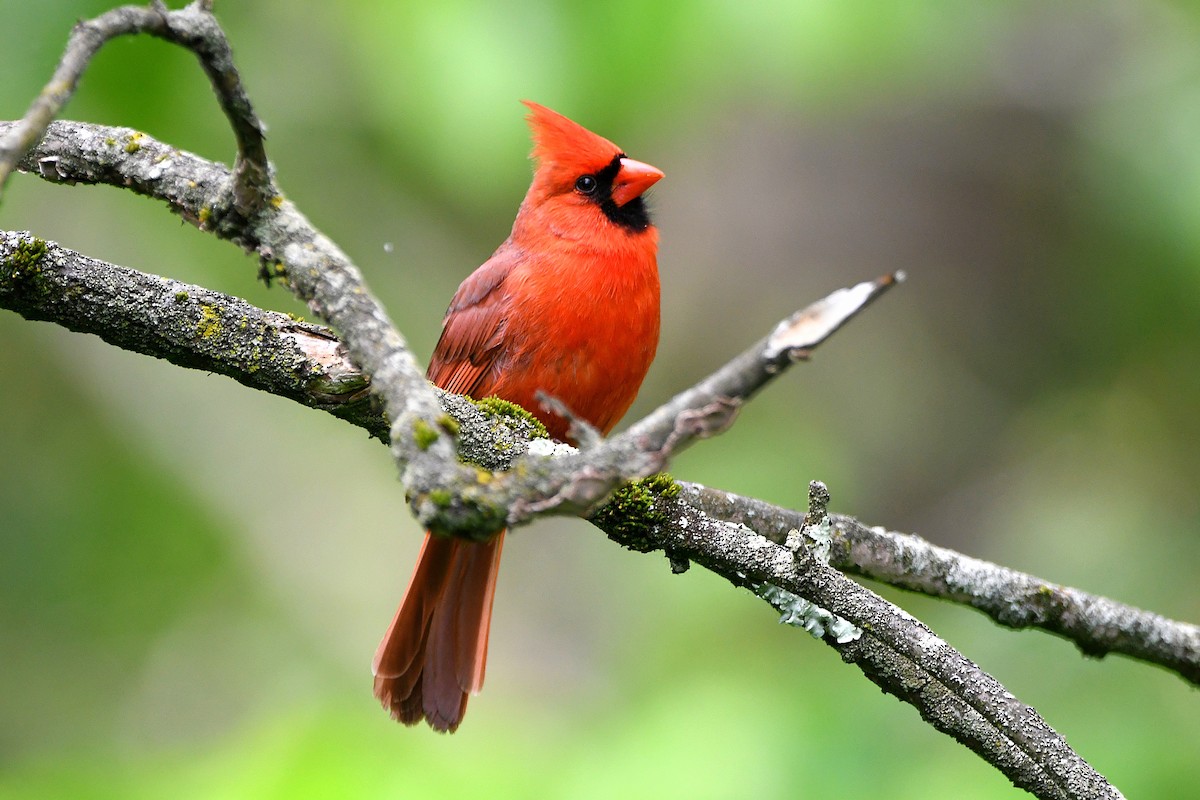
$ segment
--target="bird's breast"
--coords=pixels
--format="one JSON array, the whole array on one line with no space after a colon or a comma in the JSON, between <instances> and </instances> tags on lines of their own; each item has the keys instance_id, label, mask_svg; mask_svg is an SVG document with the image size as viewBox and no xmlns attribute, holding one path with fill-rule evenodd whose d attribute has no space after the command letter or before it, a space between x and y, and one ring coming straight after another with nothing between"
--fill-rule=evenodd
<instances>
[{"instance_id":1,"label":"bird's breast","mask_svg":"<svg viewBox=\"0 0 1200 800\"><path fill-rule=\"evenodd\" d=\"M652 251L641 257L616 259L593 255L550 263L530 263L513 282L511 302L515 313L505 326L507 358L496 393L539 414L555 438L566 438L566 420L542 413L535 396L539 390L562 401L574 413L604 432L610 431L632 403L656 351L659 334L659 279Z\"/></svg>"}]
</instances>

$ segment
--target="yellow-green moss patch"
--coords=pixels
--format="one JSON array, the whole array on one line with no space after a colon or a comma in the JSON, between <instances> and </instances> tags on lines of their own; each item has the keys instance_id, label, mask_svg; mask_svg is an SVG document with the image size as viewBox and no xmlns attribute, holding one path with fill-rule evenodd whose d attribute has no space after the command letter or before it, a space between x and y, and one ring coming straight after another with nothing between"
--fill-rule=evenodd
<instances>
[{"instance_id":1,"label":"yellow-green moss patch","mask_svg":"<svg viewBox=\"0 0 1200 800\"><path fill-rule=\"evenodd\" d=\"M208 339L219 335L222 329L222 323L219 309L212 305L208 304L201 304L200 309L201 318L197 326L197 332L201 338Z\"/></svg>"},{"instance_id":2,"label":"yellow-green moss patch","mask_svg":"<svg viewBox=\"0 0 1200 800\"><path fill-rule=\"evenodd\" d=\"M590 518L592 522L604 530L610 537L632 549L644 552L656 549L648 534L667 520L665 512L659 509L658 499L675 497L679 492L679 486L668 473L659 473L643 479L631 482L615 491L606 504L594 512Z\"/></svg>"},{"instance_id":3,"label":"yellow-green moss patch","mask_svg":"<svg viewBox=\"0 0 1200 800\"><path fill-rule=\"evenodd\" d=\"M44 240L34 237L21 239L13 253L8 260L10 268L15 274L22 272L28 273L33 271L48 252L48 245Z\"/></svg>"},{"instance_id":4,"label":"yellow-green moss patch","mask_svg":"<svg viewBox=\"0 0 1200 800\"><path fill-rule=\"evenodd\" d=\"M491 396L481 399L471 399L472 403L490 417L501 418L507 418L520 422L524 422L529 425L534 438L548 438L549 434L543 423L529 411L519 405L495 396Z\"/></svg>"},{"instance_id":5,"label":"yellow-green moss patch","mask_svg":"<svg viewBox=\"0 0 1200 800\"><path fill-rule=\"evenodd\" d=\"M417 419L414 423L413 430L414 440L418 448L423 451L427 450L439 437L437 430L422 419Z\"/></svg>"}]
</instances>

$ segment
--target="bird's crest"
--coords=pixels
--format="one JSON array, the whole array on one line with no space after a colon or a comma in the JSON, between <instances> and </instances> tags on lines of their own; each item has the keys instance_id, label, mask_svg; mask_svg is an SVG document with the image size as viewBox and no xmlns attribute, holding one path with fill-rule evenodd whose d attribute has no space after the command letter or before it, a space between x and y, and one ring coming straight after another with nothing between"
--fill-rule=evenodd
<instances>
[{"instance_id":1,"label":"bird's crest","mask_svg":"<svg viewBox=\"0 0 1200 800\"><path fill-rule=\"evenodd\" d=\"M532 156L541 166L553 165L583 172L600 170L623 152L609 140L594 133L558 113L531 101L523 100L523 104L530 109L527 119L534 141Z\"/></svg>"}]
</instances>

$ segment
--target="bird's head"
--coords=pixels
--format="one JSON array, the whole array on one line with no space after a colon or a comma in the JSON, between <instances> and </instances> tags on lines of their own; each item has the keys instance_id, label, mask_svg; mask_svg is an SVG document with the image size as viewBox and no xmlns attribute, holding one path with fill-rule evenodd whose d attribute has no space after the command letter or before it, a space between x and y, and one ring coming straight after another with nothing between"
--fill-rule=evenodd
<instances>
[{"instance_id":1,"label":"bird's head","mask_svg":"<svg viewBox=\"0 0 1200 800\"><path fill-rule=\"evenodd\" d=\"M583 213L582 219L596 218L599 213L610 222L635 233L644 231L651 225L642 195L647 189L664 176L656 167L629 158L613 142L590 131L560 114L531 101L521 101L531 110L527 118L534 141L532 156L538 165L525 203L541 207L550 206L566 215Z\"/></svg>"}]
</instances>

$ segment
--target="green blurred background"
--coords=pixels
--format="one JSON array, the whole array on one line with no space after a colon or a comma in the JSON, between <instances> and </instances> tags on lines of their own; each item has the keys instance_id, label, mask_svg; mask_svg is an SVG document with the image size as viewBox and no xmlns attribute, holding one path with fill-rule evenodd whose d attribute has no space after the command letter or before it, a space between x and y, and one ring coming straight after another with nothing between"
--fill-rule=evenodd
<instances>
[{"instance_id":1,"label":"green blurred background","mask_svg":"<svg viewBox=\"0 0 1200 800\"><path fill-rule=\"evenodd\" d=\"M795 308L840 286L901 267L911 279L753 403L730 433L692 449L673 466L678 476L796 507L812 477L829 482L836 510L1179 619L1200 620L1200 12L1185 2L669 2L547 3L218 1L217 8L269 133L269 148L285 192L355 259L419 354L429 353L452 290L504 238L529 177L522 97L567 113L668 174L652 193L662 236L663 340L634 416L706 374ZM582 522L541 523L510 538L499 588L487 688L453 738L394 725L372 700L369 661L406 582L419 542L385 449L344 423L238 386L0 311L0 797L160 798L491 797L1018 797L1017 789L801 632L779 627L768 607L698 569L673 578L664 559L624 553ZM1198 693L1172 674L1120 658L1090 660L1048 634L1008 632L969 610L884 590L1031 704L1128 797L1192 797L1200 784ZM256 285L253 260L126 191L52 186L18 175L0 212L0 228L29 230L99 258L223 290L272 308L306 313L285 291ZM192 56L153 39L116 41L98 56L65 116L138 128L169 143L228 163L232 140ZM73 22L109 8L100 0L0 0L0 118L17 118L50 75Z\"/></svg>"}]
</instances>

